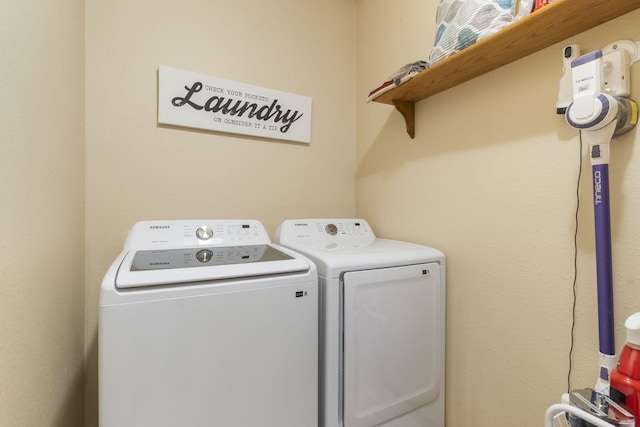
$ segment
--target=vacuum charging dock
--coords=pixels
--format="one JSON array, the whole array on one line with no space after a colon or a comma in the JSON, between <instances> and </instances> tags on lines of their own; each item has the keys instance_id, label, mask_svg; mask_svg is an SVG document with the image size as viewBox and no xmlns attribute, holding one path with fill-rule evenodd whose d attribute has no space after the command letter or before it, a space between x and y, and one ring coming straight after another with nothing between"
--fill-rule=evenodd
<instances>
[{"instance_id":1,"label":"vacuum charging dock","mask_svg":"<svg viewBox=\"0 0 640 427\"><path fill-rule=\"evenodd\" d=\"M626 426L631 427L635 426L635 419L633 415L627 407L614 401L610 397L589 388L579 390L575 390L570 393L570 403L585 413L590 414L605 422L609 426ZM568 419L571 427L589 427L595 425L573 414L569 414Z\"/></svg>"},{"instance_id":2,"label":"vacuum charging dock","mask_svg":"<svg viewBox=\"0 0 640 427\"><path fill-rule=\"evenodd\" d=\"M597 392L589 388L572 391L570 395L565 393L563 396L563 403L553 405L548 408L545 415L545 427L603 427L620 426L631 427L635 426L635 421L634 417L626 407L614 401L604 394Z\"/></svg>"}]
</instances>

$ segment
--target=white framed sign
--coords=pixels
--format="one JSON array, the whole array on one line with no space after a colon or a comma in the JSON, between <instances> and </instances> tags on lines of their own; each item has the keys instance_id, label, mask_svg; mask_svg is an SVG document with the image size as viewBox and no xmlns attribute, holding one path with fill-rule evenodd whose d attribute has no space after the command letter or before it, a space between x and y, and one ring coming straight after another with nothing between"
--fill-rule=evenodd
<instances>
[{"instance_id":1,"label":"white framed sign","mask_svg":"<svg viewBox=\"0 0 640 427\"><path fill-rule=\"evenodd\" d=\"M218 78L160 65L159 70L158 123L186 127L300 142L310 144L311 128L311 97L303 96Z\"/></svg>"}]
</instances>

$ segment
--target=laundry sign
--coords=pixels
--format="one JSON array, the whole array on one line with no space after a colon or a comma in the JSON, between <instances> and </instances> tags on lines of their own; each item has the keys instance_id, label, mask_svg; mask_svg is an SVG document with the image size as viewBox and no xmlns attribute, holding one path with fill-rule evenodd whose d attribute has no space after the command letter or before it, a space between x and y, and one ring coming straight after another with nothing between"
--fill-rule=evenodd
<instances>
[{"instance_id":1,"label":"laundry sign","mask_svg":"<svg viewBox=\"0 0 640 427\"><path fill-rule=\"evenodd\" d=\"M186 127L300 142L310 143L311 127L311 98L303 96L195 73L161 65L159 66L158 123Z\"/></svg>"}]
</instances>

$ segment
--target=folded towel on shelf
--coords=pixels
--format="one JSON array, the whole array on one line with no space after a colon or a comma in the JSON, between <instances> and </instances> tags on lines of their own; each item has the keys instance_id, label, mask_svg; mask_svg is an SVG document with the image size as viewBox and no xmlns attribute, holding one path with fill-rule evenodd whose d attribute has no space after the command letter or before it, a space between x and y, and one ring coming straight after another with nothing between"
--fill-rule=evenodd
<instances>
[{"instance_id":1,"label":"folded towel on shelf","mask_svg":"<svg viewBox=\"0 0 640 427\"><path fill-rule=\"evenodd\" d=\"M396 87L410 79L429 66L428 62L421 60L415 62L409 63L405 65L391 75L386 81L376 88L371 91L368 96L367 102L370 102L380 95Z\"/></svg>"}]
</instances>

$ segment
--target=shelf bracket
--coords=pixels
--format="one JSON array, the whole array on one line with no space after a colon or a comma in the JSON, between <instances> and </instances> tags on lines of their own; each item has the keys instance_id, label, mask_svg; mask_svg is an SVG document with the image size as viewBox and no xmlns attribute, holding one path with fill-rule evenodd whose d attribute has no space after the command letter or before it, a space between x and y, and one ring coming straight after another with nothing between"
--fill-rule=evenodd
<instances>
[{"instance_id":1,"label":"shelf bracket","mask_svg":"<svg viewBox=\"0 0 640 427\"><path fill-rule=\"evenodd\" d=\"M393 99L392 102L396 109L396 110L400 112L404 118L406 126L406 130L409 136L413 139L415 136L415 103L398 99Z\"/></svg>"}]
</instances>

